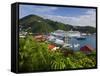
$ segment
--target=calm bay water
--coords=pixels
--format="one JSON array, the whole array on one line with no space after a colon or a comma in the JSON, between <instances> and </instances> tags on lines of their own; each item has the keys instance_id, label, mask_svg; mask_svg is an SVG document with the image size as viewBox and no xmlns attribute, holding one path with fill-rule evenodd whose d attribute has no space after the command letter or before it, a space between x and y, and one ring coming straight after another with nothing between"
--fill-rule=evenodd
<instances>
[{"instance_id":1,"label":"calm bay water","mask_svg":"<svg viewBox=\"0 0 100 76\"><path fill-rule=\"evenodd\" d=\"M80 44L80 46L76 48L73 47L73 50L78 50L82 47L86 45L90 45L92 48L96 49L96 36L94 35L90 35L92 36L84 36L87 38L83 40L78 40L75 38L71 38L69 43L73 45L76 44Z\"/></svg>"}]
</instances>

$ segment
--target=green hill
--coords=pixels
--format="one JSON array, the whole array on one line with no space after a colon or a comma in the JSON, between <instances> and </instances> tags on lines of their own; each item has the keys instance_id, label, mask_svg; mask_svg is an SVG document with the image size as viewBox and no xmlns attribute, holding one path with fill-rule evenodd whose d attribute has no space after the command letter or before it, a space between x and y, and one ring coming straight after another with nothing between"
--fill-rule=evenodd
<instances>
[{"instance_id":1,"label":"green hill","mask_svg":"<svg viewBox=\"0 0 100 76\"><path fill-rule=\"evenodd\" d=\"M36 33L48 33L53 31L58 30L58 29L67 31L72 29L75 30L82 32L94 33L95 32L95 28L89 26L85 26L83 27L79 26L73 27L72 25L66 24L59 22L54 21L47 19L45 19L39 16L35 15L29 15L27 16L26 16L20 19L19 22L19 26L21 30L19 31L26 31Z\"/></svg>"}]
</instances>

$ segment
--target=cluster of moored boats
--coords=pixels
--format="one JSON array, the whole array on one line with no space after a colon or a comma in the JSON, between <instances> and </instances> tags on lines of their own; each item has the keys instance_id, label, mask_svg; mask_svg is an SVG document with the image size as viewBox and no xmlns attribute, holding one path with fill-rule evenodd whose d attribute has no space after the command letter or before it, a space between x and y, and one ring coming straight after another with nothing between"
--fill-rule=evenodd
<instances>
[{"instance_id":1,"label":"cluster of moored boats","mask_svg":"<svg viewBox=\"0 0 100 76\"><path fill-rule=\"evenodd\" d=\"M50 35L49 35L47 40L56 44L61 45L63 46L61 47L69 48L73 48L71 47L76 48L77 48L81 45L77 43L78 44L70 44L69 42L71 38L74 38L78 40L85 40L86 39L85 35L87 34L83 33L83 34L78 31L71 31L73 30L69 31L57 30L55 32L51 32Z\"/></svg>"}]
</instances>

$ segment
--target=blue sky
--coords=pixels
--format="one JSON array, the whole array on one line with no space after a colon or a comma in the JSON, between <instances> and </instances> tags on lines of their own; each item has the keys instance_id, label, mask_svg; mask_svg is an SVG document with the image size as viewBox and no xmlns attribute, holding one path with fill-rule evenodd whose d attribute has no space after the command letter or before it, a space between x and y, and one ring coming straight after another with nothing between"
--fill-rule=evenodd
<instances>
[{"instance_id":1,"label":"blue sky","mask_svg":"<svg viewBox=\"0 0 100 76\"><path fill-rule=\"evenodd\" d=\"M28 15L33 14L38 15L44 18L49 19L60 22L67 24L69 24L81 26L87 26L88 25L89 26L93 26L94 28L96 23L95 18L96 15L95 14L95 9L83 8L79 8L65 7L60 7L48 6L44 6L30 5L20 5L19 8L19 17L21 18Z\"/></svg>"}]
</instances>

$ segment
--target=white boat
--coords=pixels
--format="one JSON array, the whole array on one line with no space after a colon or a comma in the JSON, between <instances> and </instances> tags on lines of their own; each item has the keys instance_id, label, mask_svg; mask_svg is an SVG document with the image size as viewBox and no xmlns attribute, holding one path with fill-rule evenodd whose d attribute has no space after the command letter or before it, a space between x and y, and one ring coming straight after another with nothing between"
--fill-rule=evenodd
<instances>
[{"instance_id":1,"label":"white boat","mask_svg":"<svg viewBox=\"0 0 100 76\"><path fill-rule=\"evenodd\" d=\"M73 30L66 32L66 35L69 37L80 37L81 35L79 31L71 31Z\"/></svg>"},{"instance_id":2,"label":"white boat","mask_svg":"<svg viewBox=\"0 0 100 76\"><path fill-rule=\"evenodd\" d=\"M59 45L63 45L64 43L64 41L59 39L56 39L54 43Z\"/></svg>"},{"instance_id":3,"label":"white boat","mask_svg":"<svg viewBox=\"0 0 100 76\"><path fill-rule=\"evenodd\" d=\"M57 38L53 36L49 36L48 38L48 42L49 41L59 45L63 45L64 43L64 41Z\"/></svg>"},{"instance_id":4,"label":"white boat","mask_svg":"<svg viewBox=\"0 0 100 76\"><path fill-rule=\"evenodd\" d=\"M79 44L65 44L64 43L63 48L77 48L81 45Z\"/></svg>"},{"instance_id":5,"label":"white boat","mask_svg":"<svg viewBox=\"0 0 100 76\"><path fill-rule=\"evenodd\" d=\"M79 44L74 44L73 47L75 48L77 48L81 45Z\"/></svg>"},{"instance_id":6,"label":"white boat","mask_svg":"<svg viewBox=\"0 0 100 76\"><path fill-rule=\"evenodd\" d=\"M65 31L61 30L56 30L55 32L51 32L51 36L52 35L56 37L64 37L65 35Z\"/></svg>"},{"instance_id":7,"label":"white boat","mask_svg":"<svg viewBox=\"0 0 100 76\"><path fill-rule=\"evenodd\" d=\"M65 44L64 43L63 48L72 48L73 47L72 44Z\"/></svg>"},{"instance_id":8,"label":"white boat","mask_svg":"<svg viewBox=\"0 0 100 76\"><path fill-rule=\"evenodd\" d=\"M71 31L73 30L69 31L57 30L55 32L51 32L51 36L52 35L56 37L60 37L58 38L62 37L62 38L66 36L67 37L80 37L81 35L79 31Z\"/></svg>"},{"instance_id":9,"label":"white boat","mask_svg":"<svg viewBox=\"0 0 100 76\"><path fill-rule=\"evenodd\" d=\"M86 36L88 34L85 33L81 33L82 36Z\"/></svg>"},{"instance_id":10,"label":"white boat","mask_svg":"<svg viewBox=\"0 0 100 76\"><path fill-rule=\"evenodd\" d=\"M48 38L48 41L53 42L55 42L56 38L53 36L48 36L47 40Z\"/></svg>"}]
</instances>

